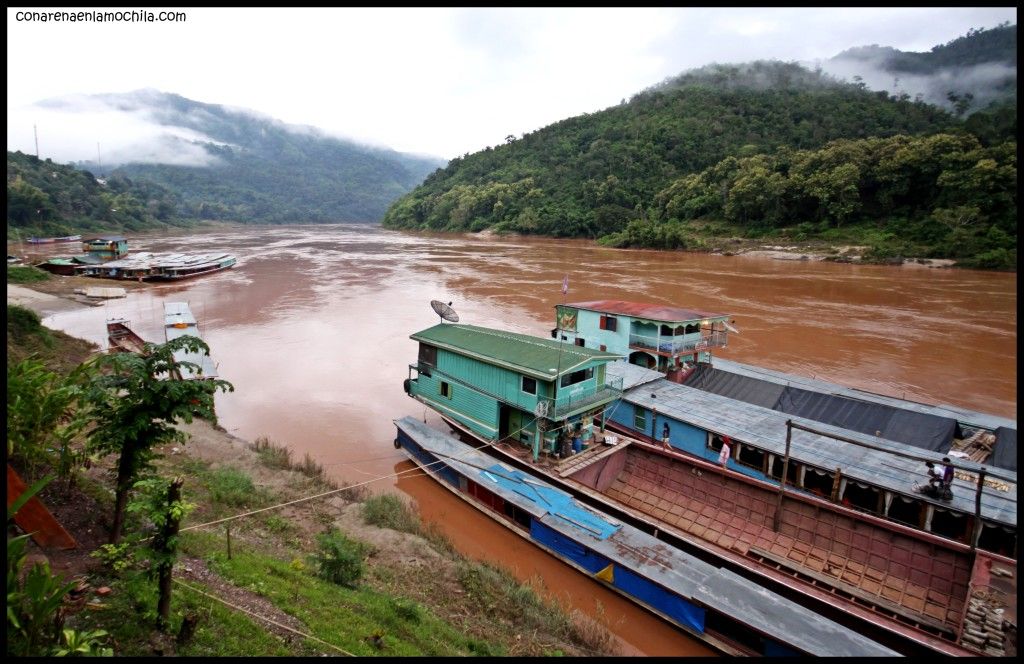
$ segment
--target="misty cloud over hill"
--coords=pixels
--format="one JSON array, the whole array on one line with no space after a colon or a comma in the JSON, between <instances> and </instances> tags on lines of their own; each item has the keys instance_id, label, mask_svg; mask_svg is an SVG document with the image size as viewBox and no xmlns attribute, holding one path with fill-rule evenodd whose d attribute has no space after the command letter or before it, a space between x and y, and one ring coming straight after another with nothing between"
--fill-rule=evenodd
<instances>
[{"instance_id":1,"label":"misty cloud over hill","mask_svg":"<svg viewBox=\"0 0 1024 664\"><path fill-rule=\"evenodd\" d=\"M271 222L378 221L389 204L443 164L445 160L409 155L332 136L312 127L290 125L252 111L204 103L153 90L142 90L129 93L66 97L39 102L36 106L45 151L67 159L99 175L113 174L150 181L182 194L185 215L197 218Z\"/></svg>"},{"instance_id":2,"label":"misty cloud over hill","mask_svg":"<svg viewBox=\"0 0 1024 664\"><path fill-rule=\"evenodd\" d=\"M1003 25L987 30L975 30L962 37L923 53L905 52L889 47L874 45L849 49L820 64L823 70L836 78L861 82L871 90L884 90L894 95L902 95L956 111L956 103L948 98L951 92L956 100L970 94L970 103L965 109L966 115L984 108L993 102L1016 99L1016 84L1017 42L1015 25Z\"/></svg>"}]
</instances>

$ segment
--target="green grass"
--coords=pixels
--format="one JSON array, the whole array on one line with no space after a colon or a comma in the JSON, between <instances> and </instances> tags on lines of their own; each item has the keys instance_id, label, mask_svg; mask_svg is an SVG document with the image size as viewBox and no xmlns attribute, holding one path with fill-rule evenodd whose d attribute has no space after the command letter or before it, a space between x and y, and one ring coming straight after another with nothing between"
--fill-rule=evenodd
<instances>
[{"instance_id":1,"label":"green grass","mask_svg":"<svg viewBox=\"0 0 1024 664\"><path fill-rule=\"evenodd\" d=\"M313 635L358 656L465 656L483 648L481 644L473 648L474 640L446 623L424 608L364 587L347 588L316 578L311 570L296 570L293 565L260 554L241 552L228 561L222 553L214 553L210 567L237 586L248 588L262 595L280 609L302 621Z\"/></svg>"},{"instance_id":2,"label":"green grass","mask_svg":"<svg viewBox=\"0 0 1024 664\"><path fill-rule=\"evenodd\" d=\"M191 614L199 617L196 631L188 643L175 649L176 655L199 657L232 657L317 655L324 650L318 647L306 647L298 637L291 645L266 630L264 625L235 610L175 583L172 593L172 608L169 635L174 636L179 632L184 615ZM152 656L157 600L156 584L141 571L121 575L114 586L115 592L105 598L99 610L86 610L73 615L65 626L77 629L105 629L110 635L108 643L114 643L117 656ZM214 591L193 580L185 580L187 584L208 593L216 595Z\"/></svg>"},{"instance_id":3,"label":"green grass","mask_svg":"<svg viewBox=\"0 0 1024 664\"><path fill-rule=\"evenodd\" d=\"M260 505L264 502L264 492L257 490L250 477L242 471L234 468L224 467L210 471L207 477L207 482L212 500L223 505L234 507L254 507Z\"/></svg>"},{"instance_id":4,"label":"green grass","mask_svg":"<svg viewBox=\"0 0 1024 664\"><path fill-rule=\"evenodd\" d=\"M33 266L16 266L8 265L7 270L7 282L17 284L32 283L49 280L52 276L50 273Z\"/></svg>"},{"instance_id":5,"label":"green grass","mask_svg":"<svg viewBox=\"0 0 1024 664\"><path fill-rule=\"evenodd\" d=\"M422 534L423 528L420 520L401 499L392 494L381 494L366 499L362 505L364 521L369 524L380 527L413 534Z\"/></svg>"}]
</instances>

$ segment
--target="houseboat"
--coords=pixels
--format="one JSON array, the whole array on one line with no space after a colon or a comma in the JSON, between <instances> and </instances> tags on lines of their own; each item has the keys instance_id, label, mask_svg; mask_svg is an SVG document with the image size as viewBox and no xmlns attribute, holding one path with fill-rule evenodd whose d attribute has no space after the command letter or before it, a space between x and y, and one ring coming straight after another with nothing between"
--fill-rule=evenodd
<instances>
[{"instance_id":1,"label":"houseboat","mask_svg":"<svg viewBox=\"0 0 1024 664\"><path fill-rule=\"evenodd\" d=\"M898 655L895 651L777 594L753 586L737 574L670 547L650 535L590 507L543 480L499 462L485 454L408 416L395 421L397 432L395 446L452 493L542 549L610 589L652 611L726 655L831 656L866 657Z\"/></svg>"},{"instance_id":2,"label":"houseboat","mask_svg":"<svg viewBox=\"0 0 1024 664\"><path fill-rule=\"evenodd\" d=\"M82 250L86 253L97 257L104 261L114 260L120 258L128 253L128 240L124 236L118 235L103 235L90 238L83 242Z\"/></svg>"},{"instance_id":3,"label":"houseboat","mask_svg":"<svg viewBox=\"0 0 1024 664\"><path fill-rule=\"evenodd\" d=\"M406 392L438 411L452 427L510 463L542 477L577 497L685 552L726 567L770 591L780 593L905 654L1005 654L1015 652L1016 642L1003 631L1016 625L1016 472L957 457L951 502L914 492L915 479L924 477L924 463L953 453L933 442L961 431L920 405L861 401L879 408L866 421L886 424L868 435L837 416L846 404L835 400L797 415L686 384L690 380L707 382L711 347L724 345L731 321L724 315L578 304L558 307L556 339L548 340L462 325L440 325L411 336L420 343L418 363L411 367ZM1015 446L1015 422L959 411L975 438L991 426ZM899 439L904 429L925 429L933 447L925 449ZM594 369L591 380L565 384L561 379L582 367ZM733 442L724 469L716 462L725 437ZM582 440L583 453L566 455L566 437ZM562 392L577 384L572 400L592 408L573 409ZM571 358L567 367L549 358Z\"/></svg>"},{"instance_id":4,"label":"houseboat","mask_svg":"<svg viewBox=\"0 0 1024 664\"><path fill-rule=\"evenodd\" d=\"M77 268L77 274L94 277L143 281L167 281L184 279L212 273L231 268L236 264L236 258L232 255L223 253L194 254L141 252L132 256L99 264Z\"/></svg>"}]
</instances>

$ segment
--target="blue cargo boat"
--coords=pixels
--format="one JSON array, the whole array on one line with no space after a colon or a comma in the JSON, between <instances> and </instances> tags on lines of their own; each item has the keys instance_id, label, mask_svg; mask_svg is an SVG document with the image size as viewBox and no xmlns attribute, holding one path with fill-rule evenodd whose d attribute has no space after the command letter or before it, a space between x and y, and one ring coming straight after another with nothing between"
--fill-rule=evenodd
<instances>
[{"instance_id":1,"label":"blue cargo boat","mask_svg":"<svg viewBox=\"0 0 1024 664\"><path fill-rule=\"evenodd\" d=\"M396 443L412 460L457 496L521 536L605 586L652 611L725 654L784 656L806 655L861 657L892 656L898 653L781 596L751 584L748 579L672 548L655 538L586 505L547 482L499 462L477 450L410 417L395 421L397 431Z\"/></svg>"}]
</instances>

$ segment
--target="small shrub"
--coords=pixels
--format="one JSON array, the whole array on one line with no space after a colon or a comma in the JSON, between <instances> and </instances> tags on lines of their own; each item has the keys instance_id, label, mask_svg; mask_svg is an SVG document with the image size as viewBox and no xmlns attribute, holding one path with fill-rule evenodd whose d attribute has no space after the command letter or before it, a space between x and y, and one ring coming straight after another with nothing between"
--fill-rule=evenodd
<instances>
[{"instance_id":1,"label":"small shrub","mask_svg":"<svg viewBox=\"0 0 1024 664\"><path fill-rule=\"evenodd\" d=\"M262 436L257 438L251 446L252 449L257 452L262 463L270 468L289 469L292 467L292 450L286 446L279 445L271 441L266 436Z\"/></svg>"},{"instance_id":2,"label":"small shrub","mask_svg":"<svg viewBox=\"0 0 1024 664\"><path fill-rule=\"evenodd\" d=\"M130 567L134 561L133 544L128 542L117 544L104 544L98 549L90 553L90 557L99 559L103 565L117 573L119 573Z\"/></svg>"},{"instance_id":3,"label":"small shrub","mask_svg":"<svg viewBox=\"0 0 1024 664\"><path fill-rule=\"evenodd\" d=\"M234 468L221 468L211 472L209 480L211 497L215 502L236 507L245 506L259 502L258 492L250 477L243 472Z\"/></svg>"},{"instance_id":4,"label":"small shrub","mask_svg":"<svg viewBox=\"0 0 1024 664\"><path fill-rule=\"evenodd\" d=\"M393 608L394 612L398 617L407 622L414 623L419 623L422 618L422 610L420 606L414 602L402 599L399 599L394 601Z\"/></svg>"},{"instance_id":5,"label":"small shrub","mask_svg":"<svg viewBox=\"0 0 1024 664\"><path fill-rule=\"evenodd\" d=\"M318 550L314 557L320 577L339 585L350 587L355 587L364 573L364 558L370 552L367 544L350 539L336 529L331 529L317 536Z\"/></svg>"},{"instance_id":6,"label":"small shrub","mask_svg":"<svg viewBox=\"0 0 1024 664\"><path fill-rule=\"evenodd\" d=\"M401 499L392 494L384 494L371 497L363 502L363 518L366 523L380 527L408 533L420 534L422 530L420 520Z\"/></svg>"}]
</instances>

